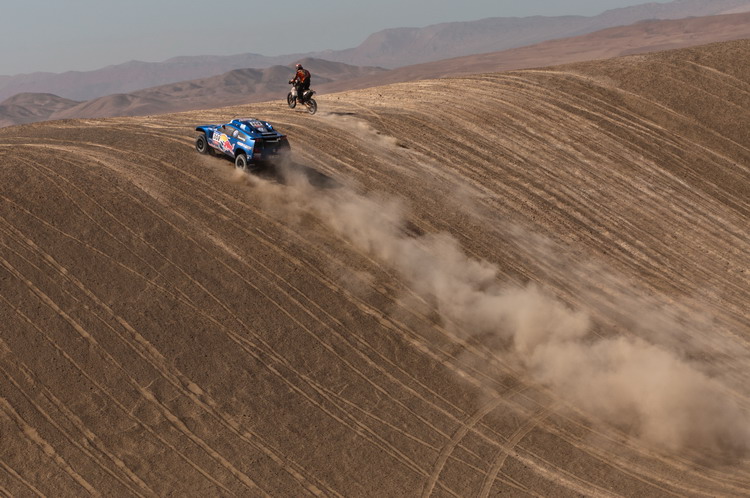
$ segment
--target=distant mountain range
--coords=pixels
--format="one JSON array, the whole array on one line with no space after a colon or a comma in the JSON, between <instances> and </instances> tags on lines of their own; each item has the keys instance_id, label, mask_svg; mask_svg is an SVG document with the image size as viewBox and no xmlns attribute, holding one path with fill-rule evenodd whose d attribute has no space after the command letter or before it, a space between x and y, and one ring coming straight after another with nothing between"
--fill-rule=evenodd
<instances>
[{"instance_id":1,"label":"distant mountain range","mask_svg":"<svg viewBox=\"0 0 750 498\"><path fill-rule=\"evenodd\" d=\"M220 75L157 86L125 94L113 94L82 102L63 98L55 95L25 92L14 96L0 103L0 126L5 126L54 119L145 115L200 108L219 107L257 101L277 99L285 96L290 87L287 82L293 73L288 67L276 65L268 68L258 69L236 69ZM301 60L306 66L315 68L314 81L316 85L324 85L335 81L366 80L388 71L381 68L359 67L336 62L307 58Z\"/></svg>"},{"instance_id":2,"label":"distant mountain range","mask_svg":"<svg viewBox=\"0 0 750 498\"><path fill-rule=\"evenodd\" d=\"M561 39L509 50L468 56L388 70L376 67L362 67L312 58L301 59L302 63L314 70L314 86L321 94L384 85L393 83L474 73L486 73L546 66L706 44L712 42L750 38L750 12L733 14L664 21L644 21L627 26L612 28L580 36ZM289 68L278 65L261 69L237 69L215 76L158 86L125 94L114 94L82 102L47 94L31 93L19 94L0 103L0 126L5 126L54 119L144 115L178 111L221 107L246 103L282 99L288 89Z\"/></svg>"},{"instance_id":3,"label":"distant mountain range","mask_svg":"<svg viewBox=\"0 0 750 498\"><path fill-rule=\"evenodd\" d=\"M744 13L661 21L643 21L626 26L611 28L580 36L560 39L503 51L479 54L402 67L379 74L376 79L353 79L329 84L322 88L328 91L341 91L415 80L534 68L577 62L695 46L716 42L750 38L750 9Z\"/></svg>"},{"instance_id":4,"label":"distant mountain range","mask_svg":"<svg viewBox=\"0 0 750 498\"><path fill-rule=\"evenodd\" d=\"M357 47L352 49L283 55L272 57L251 53L221 56L187 56L174 58L161 62L147 62L133 61L87 72L37 73L12 76L0 76L0 101L21 93L51 93L67 99L82 101L113 94L133 92L142 89L176 82L215 76L237 69L261 69L279 65L287 65L304 58L316 58L358 66L377 66L393 68L468 55L506 50L555 39L581 35L612 27L627 25L649 19L676 19L750 10L750 0L677 0L667 3L650 3L608 11L593 17L578 16L509 18L492 18L475 21L445 23L419 28L389 29L373 34Z\"/></svg>"},{"instance_id":5,"label":"distant mountain range","mask_svg":"<svg viewBox=\"0 0 750 498\"><path fill-rule=\"evenodd\" d=\"M612 27L628 25L645 20L665 20L716 15L732 10L737 12L750 10L750 0L677 0L666 3L649 3L606 11L598 16L590 17L577 16L508 18L490 18L476 21L443 23L422 28L402 28L385 30L372 35L359 46L353 49L318 53L316 57L359 65L371 65L392 68L474 54L507 50L550 40L581 35Z\"/></svg>"},{"instance_id":6,"label":"distant mountain range","mask_svg":"<svg viewBox=\"0 0 750 498\"><path fill-rule=\"evenodd\" d=\"M66 109L59 109L50 115L50 119L58 119L82 117L96 118L117 115L135 115L152 114L200 108L208 108L242 104L251 101L260 101L284 98L290 88L288 81L292 74L288 67L276 65L268 68L260 69L236 69L217 76L169 84L150 88L126 94L116 94L95 99L77 104ZM341 63L309 58L300 59L305 66L315 68L314 82L317 86L336 81L373 78L387 70L381 68L359 67Z\"/></svg>"}]
</instances>

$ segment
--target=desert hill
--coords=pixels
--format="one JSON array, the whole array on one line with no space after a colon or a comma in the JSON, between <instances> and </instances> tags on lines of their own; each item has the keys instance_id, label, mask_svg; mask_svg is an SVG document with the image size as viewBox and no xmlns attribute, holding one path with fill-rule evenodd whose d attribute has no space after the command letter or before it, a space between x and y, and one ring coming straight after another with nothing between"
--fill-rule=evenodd
<instances>
[{"instance_id":1,"label":"desert hill","mask_svg":"<svg viewBox=\"0 0 750 498\"><path fill-rule=\"evenodd\" d=\"M402 67L381 74L371 78L356 79L328 85L323 89L329 91L367 88L374 83L380 85L422 79L429 79L491 71L495 72L539 67L592 60L696 46L708 43L750 38L750 13L731 14L672 20L651 20L602 30L579 36L554 40L509 50L479 54Z\"/></svg>"},{"instance_id":2,"label":"desert hill","mask_svg":"<svg viewBox=\"0 0 750 498\"><path fill-rule=\"evenodd\" d=\"M711 42L750 38L750 13L662 21L650 21L599 31L591 34L557 40L512 50L475 55L404 67L388 71L381 68L353 66L321 59L302 58L302 63L314 71L314 88L320 93L326 93L379 86L392 83L491 71L495 72L544 66L699 45ZM129 94L115 94L81 103L71 102L63 107L43 96L35 107L31 103L23 108L23 113L15 112L15 108L0 102L0 126L52 119L88 118L143 115L199 109L273 100L286 94L290 69L282 65L264 69L238 69L214 77L180 82L142 90ZM25 94L28 102L32 94Z\"/></svg>"},{"instance_id":3,"label":"desert hill","mask_svg":"<svg viewBox=\"0 0 750 498\"><path fill-rule=\"evenodd\" d=\"M236 69L255 68L261 69L277 65L289 65L303 58L325 59L357 66L382 66L390 68L467 55L503 50L553 39L573 36L650 19L673 19L721 14L737 9L743 13L750 5L750 0L677 0L664 3L649 3L608 11L596 16L575 16L511 18L491 18L468 22L452 22L418 28L402 28L385 30L372 34L358 46L350 49L266 56L254 53L181 56L158 62L131 61L91 71L70 71L62 73L34 73L0 77L0 101L19 93L50 93L74 100L85 101L108 95L128 93L147 88L183 81L219 75ZM242 50L240 39L236 49ZM254 47L248 45L247 50L253 51Z\"/></svg>"},{"instance_id":4,"label":"desert hill","mask_svg":"<svg viewBox=\"0 0 750 498\"><path fill-rule=\"evenodd\" d=\"M50 94L30 93L20 93L0 103L0 127L42 121L49 119L54 114L63 110L72 108L81 103Z\"/></svg>"},{"instance_id":5,"label":"desert hill","mask_svg":"<svg viewBox=\"0 0 750 498\"><path fill-rule=\"evenodd\" d=\"M233 70L217 76L168 84L126 94L113 94L83 102L71 101L54 95L27 93L12 97L0 103L0 127L46 120L157 114L194 109L203 109L250 102L270 100L285 96L290 87L287 82L294 72L293 68L277 65L262 69L245 68ZM341 63L304 57L300 62L315 69L314 82L324 85L333 82L344 84L348 80L367 81L387 71L381 68L352 66Z\"/></svg>"},{"instance_id":6,"label":"desert hill","mask_svg":"<svg viewBox=\"0 0 750 498\"><path fill-rule=\"evenodd\" d=\"M606 11L596 16L561 16L555 17L535 16L519 18L490 18L466 22L443 23L420 28L400 28L384 30L370 36L360 45L352 49L319 53L317 57L359 65L369 65L393 68L436 61L444 59L507 50L561 38L566 38L647 20L668 20L710 16L731 12L735 9L744 13L750 4L747 0L714 1L708 2L701 0L676 0L662 3L651 2Z\"/></svg>"},{"instance_id":7,"label":"desert hill","mask_svg":"<svg viewBox=\"0 0 750 498\"><path fill-rule=\"evenodd\" d=\"M750 488L750 309L750 137L750 40L549 68L414 82L321 96L319 115L291 111L280 101L160 116L58 121L0 129L0 324L0 432L0 489L8 495L70 495L477 496L745 496ZM231 162L193 150L194 125L223 122L235 116L260 116L287 132L293 151L291 163L257 174L236 173Z\"/></svg>"},{"instance_id":8,"label":"desert hill","mask_svg":"<svg viewBox=\"0 0 750 498\"><path fill-rule=\"evenodd\" d=\"M49 119L86 118L156 114L193 109L202 109L241 104L253 101L266 101L284 97L290 88L287 82L293 75L295 69L278 65L263 69L238 69L213 77L170 84L126 94L112 95L91 100L53 113ZM346 64L316 59L307 58L300 61L307 67L315 67L314 82L321 85L334 81L344 84L347 80L375 78L386 70L380 68L351 66Z\"/></svg>"}]
</instances>

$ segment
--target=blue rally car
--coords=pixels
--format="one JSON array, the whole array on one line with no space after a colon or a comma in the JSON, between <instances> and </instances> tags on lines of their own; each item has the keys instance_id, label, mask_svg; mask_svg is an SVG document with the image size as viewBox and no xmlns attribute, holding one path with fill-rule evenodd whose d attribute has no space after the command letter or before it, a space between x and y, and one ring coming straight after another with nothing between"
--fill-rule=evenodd
<instances>
[{"instance_id":1,"label":"blue rally car","mask_svg":"<svg viewBox=\"0 0 750 498\"><path fill-rule=\"evenodd\" d=\"M272 163L280 161L290 150L286 135L276 131L270 123L252 118L233 119L230 123L219 125L204 125L196 127L196 131L200 132L195 143L196 150L203 155L216 152L234 159L236 167L244 170L251 166L257 166L263 163Z\"/></svg>"}]
</instances>

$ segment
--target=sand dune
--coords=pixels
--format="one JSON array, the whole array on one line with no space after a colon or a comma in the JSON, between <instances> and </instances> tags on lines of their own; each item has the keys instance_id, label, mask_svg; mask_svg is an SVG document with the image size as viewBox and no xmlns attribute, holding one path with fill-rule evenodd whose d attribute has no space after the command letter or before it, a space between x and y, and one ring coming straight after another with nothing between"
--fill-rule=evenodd
<instances>
[{"instance_id":1,"label":"sand dune","mask_svg":"<svg viewBox=\"0 0 750 498\"><path fill-rule=\"evenodd\" d=\"M290 111L282 101L161 116L49 122L0 130L0 287L0 435L0 490L8 495L348 496L746 496L750 485L750 309L750 136L750 40L552 68L421 81L321 96L319 115ZM229 161L198 155L192 147L195 124L226 121L235 116L261 116L289 134L294 161L274 173L237 174Z\"/></svg>"}]
</instances>

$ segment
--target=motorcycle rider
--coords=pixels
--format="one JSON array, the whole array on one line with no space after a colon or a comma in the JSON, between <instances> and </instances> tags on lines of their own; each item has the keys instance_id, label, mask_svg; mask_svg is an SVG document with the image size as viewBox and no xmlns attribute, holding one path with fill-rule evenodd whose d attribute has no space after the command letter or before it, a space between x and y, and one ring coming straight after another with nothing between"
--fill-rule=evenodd
<instances>
[{"instance_id":1,"label":"motorcycle rider","mask_svg":"<svg viewBox=\"0 0 750 498\"><path fill-rule=\"evenodd\" d=\"M294 78L289 82L294 85L297 91L297 98L299 103L303 103L304 97L304 92L310 88L311 79L311 75L308 70L304 69L302 65L298 63L296 66L296 72Z\"/></svg>"}]
</instances>

